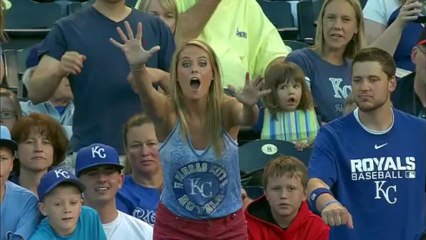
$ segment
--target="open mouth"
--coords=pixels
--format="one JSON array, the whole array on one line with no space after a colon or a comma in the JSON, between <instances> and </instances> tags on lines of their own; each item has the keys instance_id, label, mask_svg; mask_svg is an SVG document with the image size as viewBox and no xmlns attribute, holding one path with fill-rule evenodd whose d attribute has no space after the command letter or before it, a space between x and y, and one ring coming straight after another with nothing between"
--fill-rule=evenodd
<instances>
[{"instance_id":1,"label":"open mouth","mask_svg":"<svg viewBox=\"0 0 426 240\"><path fill-rule=\"evenodd\" d=\"M199 78L195 77L193 77L192 79L191 77L190 83L190 87L193 89L198 89L200 87L201 83Z\"/></svg>"},{"instance_id":2,"label":"open mouth","mask_svg":"<svg viewBox=\"0 0 426 240\"><path fill-rule=\"evenodd\" d=\"M287 102L290 104L295 104L296 103L296 99L294 97L290 97Z\"/></svg>"}]
</instances>

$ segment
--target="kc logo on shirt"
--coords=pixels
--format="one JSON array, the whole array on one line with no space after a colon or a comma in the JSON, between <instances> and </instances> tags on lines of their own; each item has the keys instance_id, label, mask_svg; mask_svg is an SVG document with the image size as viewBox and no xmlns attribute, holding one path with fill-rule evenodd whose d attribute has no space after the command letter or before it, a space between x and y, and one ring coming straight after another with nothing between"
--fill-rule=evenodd
<instances>
[{"instance_id":1,"label":"kc logo on shirt","mask_svg":"<svg viewBox=\"0 0 426 240\"><path fill-rule=\"evenodd\" d=\"M416 179L416 158L411 156L405 157L392 157L388 156L386 157L374 157L358 159L350 159L351 173L351 177L352 181L373 181L376 190L374 199L383 199L390 204L395 204L397 201L397 184L390 184L388 180L397 179Z\"/></svg>"},{"instance_id":2,"label":"kc logo on shirt","mask_svg":"<svg viewBox=\"0 0 426 240\"><path fill-rule=\"evenodd\" d=\"M228 173L223 167L217 164L209 162L197 162L195 163L191 163L183 166L176 171L173 184L173 190L180 205L185 209L195 215L203 216L207 216L213 213L224 199L225 191L228 181Z\"/></svg>"}]
</instances>

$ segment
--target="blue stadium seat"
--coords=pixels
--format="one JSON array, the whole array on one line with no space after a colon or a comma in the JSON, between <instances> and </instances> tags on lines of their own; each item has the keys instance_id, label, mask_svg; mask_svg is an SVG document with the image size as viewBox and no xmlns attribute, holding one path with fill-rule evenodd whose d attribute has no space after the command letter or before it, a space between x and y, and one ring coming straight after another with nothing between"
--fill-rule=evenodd
<instances>
[{"instance_id":1,"label":"blue stadium seat","mask_svg":"<svg viewBox=\"0 0 426 240\"><path fill-rule=\"evenodd\" d=\"M51 3L37 3L30 0L13 0L13 7L6 11L5 16L5 29L31 29L50 28L54 22L64 16L63 8L60 5L53 2Z\"/></svg>"},{"instance_id":2,"label":"blue stadium seat","mask_svg":"<svg viewBox=\"0 0 426 240\"><path fill-rule=\"evenodd\" d=\"M288 46L293 50L309 47L310 45L304 42L292 40L284 40L284 43Z\"/></svg>"},{"instance_id":3,"label":"blue stadium seat","mask_svg":"<svg viewBox=\"0 0 426 240\"><path fill-rule=\"evenodd\" d=\"M278 140L256 140L245 144L239 147L239 160L240 170L243 174L252 172L261 169L263 169L267 162L280 155L286 155L293 156L301 160L307 167L309 162L311 154L312 149L308 148L302 151L297 151L294 144L289 142Z\"/></svg>"},{"instance_id":4,"label":"blue stadium seat","mask_svg":"<svg viewBox=\"0 0 426 240\"><path fill-rule=\"evenodd\" d=\"M262 9L264 13L273 24L277 28L281 35L282 39L295 39L297 36L298 30L294 23L293 17L291 11L291 4L285 1L274 1L260 0L258 2Z\"/></svg>"},{"instance_id":5,"label":"blue stadium seat","mask_svg":"<svg viewBox=\"0 0 426 240\"><path fill-rule=\"evenodd\" d=\"M25 58L25 50L19 49L7 49L3 51L3 55L5 68L5 81L6 79L5 87L6 87L16 93L19 99L23 99L24 95L24 88L21 77L25 69L25 64L22 59Z\"/></svg>"},{"instance_id":6,"label":"blue stadium seat","mask_svg":"<svg viewBox=\"0 0 426 240\"><path fill-rule=\"evenodd\" d=\"M243 188L246 192L248 197L252 199L256 199L263 195L264 192L263 187L259 186L247 186Z\"/></svg>"},{"instance_id":7,"label":"blue stadium seat","mask_svg":"<svg viewBox=\"0 0 426 240\"><path fill-rule=\"evenodd\" d=\"M301 1L297 4L298 20L299 35L298 39L308 43L312 43L314 42L316 29L314 25L315 19L313 7L313 3L309 0L304 0L306 1Z\"/></svg>"},{"instance_id":8,"label":"blue stadium seat","mask_svg":"<svg viewBox=\"0 0 426 240\"><path fill-rule=\"evenodd\" d=\"M368 0L360 0L361 6L363 8L364 8Z\"/></svg>"},{"instance_id":9,"label":"blue stadium seat","mask_svg":"<svg viewBox=\"0 0 426 240\"><path fill-rule=\"evenodd\" d=\"M317 21L319 16L320 11L325 0L312 0L313 12L314 21Z\"/></svg>"}]
</instances>

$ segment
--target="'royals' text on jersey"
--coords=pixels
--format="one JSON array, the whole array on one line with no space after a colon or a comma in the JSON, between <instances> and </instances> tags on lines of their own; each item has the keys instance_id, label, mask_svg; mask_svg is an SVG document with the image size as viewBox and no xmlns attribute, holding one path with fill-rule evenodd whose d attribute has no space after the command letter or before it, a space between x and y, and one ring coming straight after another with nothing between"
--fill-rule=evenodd
<instances>
[{"instance_id":1,"label":"'royals' text on jersey","mask_svg":"<svg viewBox=\"0 0 426 240\"><path fill-rule=\"evenodd\" d=\"M340 118L322 128L318 134L309 169L309 176L321 179L330 186L335 196L349 211L353 218L355 229L350 229L345 226L332 228L330 239L391 239L418 239L424 227L424 208L426 145L426 122L394 109L395 121L393 127L387 132L383 134L373 134L363 129L353 114Z\"/></svg>"}]
</instances>

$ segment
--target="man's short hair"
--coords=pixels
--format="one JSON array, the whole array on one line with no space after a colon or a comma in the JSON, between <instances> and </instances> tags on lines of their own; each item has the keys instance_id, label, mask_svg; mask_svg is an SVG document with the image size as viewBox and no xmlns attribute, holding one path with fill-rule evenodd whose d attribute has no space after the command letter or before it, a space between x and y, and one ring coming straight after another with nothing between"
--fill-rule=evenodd
<instances>
[{"instance_id":1,"label":"man's short hair","mask_svg":"<svg viewBox=\"0 0 426 240\"><path fill-rule=\"evenodd\" d=\"M375 47L371 47L373 48L365 48L356 54L354 58L352 64L352 68L356 62L377 62L381 65L383 72L387 75L388 79L389 79L395 76L396 72L396 66L395 62L393 58L390 54L383 50Z\"/></svg>"},{"instance_id":2,"label":"man's short hair","mask_svg":"<svg viewBox=\"0 0 426 240\"><path fill-rule=\"evenodd\" d=\"M307 169L303 162L295 157L291 156L285 156L281 155L272 160L268 162L264 169L263 176L263 188L266 190L268 183L269 177L283 177L281 176L298 177L300 180L305 190L307 185L308 180L307 175Z\"/></svg>"}]
</instances>

